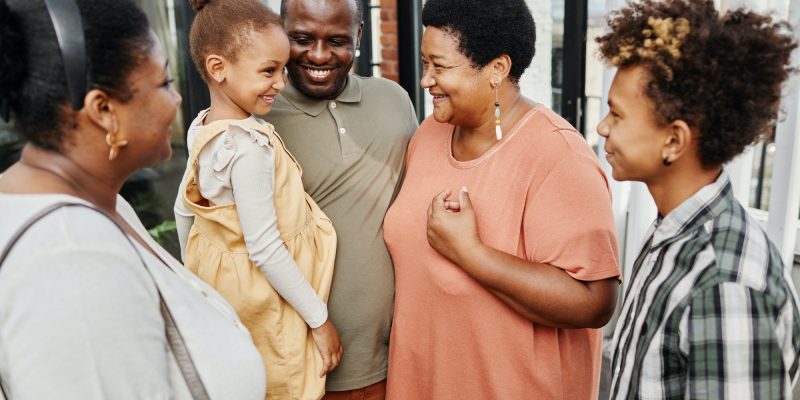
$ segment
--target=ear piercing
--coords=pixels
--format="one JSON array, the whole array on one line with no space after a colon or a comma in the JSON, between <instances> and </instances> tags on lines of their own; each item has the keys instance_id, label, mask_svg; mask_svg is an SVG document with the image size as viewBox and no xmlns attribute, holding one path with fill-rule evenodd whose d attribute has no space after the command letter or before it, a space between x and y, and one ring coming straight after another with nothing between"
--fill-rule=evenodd
<instances>
[{"instance_id":1,"label":"ear piercing","mask_svg":"<svg viewBox=\"0 0 800 400\"><path fill-rule=\"evenodd\" d=\"M126 140L121 140L116 137L117 133L117 123L114 119L112 128L107 133L105 137L105 141L110 148L109 153L109 160L112 161L116 159L119 154L120 148L126 146L129 142Z\"/></svg>"},{"instance_id":2,"label":"ear piercing","mask_svg":"<svg viewBox=\"0 0 800 400\"><path fill-rule=\"evenodd\" d=\"M495 125L496 123L495 129L496 137L498 141L502 139L503 134L501 126L501 115L499 99L499 82L495 80L494 84L495 88Z\"/></svg>"}]
</instances>

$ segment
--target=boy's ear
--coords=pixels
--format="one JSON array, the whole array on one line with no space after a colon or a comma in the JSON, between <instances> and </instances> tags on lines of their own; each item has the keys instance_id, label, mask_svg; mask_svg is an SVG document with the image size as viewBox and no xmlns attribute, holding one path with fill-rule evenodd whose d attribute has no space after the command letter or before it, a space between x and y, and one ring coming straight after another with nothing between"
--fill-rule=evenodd
<instances>
[{"instance_id":1,"label":"boy's ear","mask_svg":"<svg viewBox=\"0 0 800 400\"><path fill-rule=\"evenodd\" d=\"M205 62L205 66L207 74L211 79L219 84L223 83L225 80L225 61L223 57L215 54L211 54L206 57Z\"/></svg>"},{"instance_id":2,"label":"boy's ear","mask_svg":"<svg viewBox=\"0 0 800 400\"><path fill-rule=\"evenodd\" d=\"M668 133L665 142L664 151L662 156L673 162L681 158L688 153L692 151L693 141L694 136L692 128L683 120L675 120L668 126Z\"/></svg>"}]
</instances>

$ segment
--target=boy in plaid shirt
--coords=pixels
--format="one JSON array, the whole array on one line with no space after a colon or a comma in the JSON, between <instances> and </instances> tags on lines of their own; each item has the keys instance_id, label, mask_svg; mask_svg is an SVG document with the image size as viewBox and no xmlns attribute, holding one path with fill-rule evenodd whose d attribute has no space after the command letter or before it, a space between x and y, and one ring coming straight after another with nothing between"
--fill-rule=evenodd
<instances>
[{"instance_id":1,"label":"boy in plaid shirt","mask_svg":"<svg viewBox=\"0 0 800 400\"><path fill-rule=\"evenodd\" d=\"M623 308L615 333L610 399L728 399L732 398L791 399L791 387L797 378L800 347L800 320L796 290L777 250L757 223L735 199L723 165L770 131L777 115L782 83L788 78L790 54L796 46L784 24L742 9L720 16L710 0L646 1L615 11L609 18L610 33L598 39L602 59L619 69L609 92L609 113L598 126L615 179L645 182L659 211L626 284Z\"/></svg>"}]
</instances>

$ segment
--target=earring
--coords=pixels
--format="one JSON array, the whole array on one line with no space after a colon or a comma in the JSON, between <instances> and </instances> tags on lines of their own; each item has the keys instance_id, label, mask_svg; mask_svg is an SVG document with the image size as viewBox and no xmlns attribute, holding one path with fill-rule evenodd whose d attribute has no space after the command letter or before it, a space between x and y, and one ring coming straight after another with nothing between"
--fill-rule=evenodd
<instances>
[{"instance_id":1,"label":"earring","mask_svg":"<svg viewBox=\"0 0 800 400\"><path fill-rule=\"evenodd\" d=\"M495 89L495 123L496 125L495 130L497 141L501 140L503 135L501 125L501 121L500 117L501 115L499 99L499 82L495 81L494 83Z\"/></svg>"},{"instance_id":2,"label":"earring","mask_svg":"<svg viewBox=\"0 0 800 400\"><path fill-rule=\"evenodd\" d=\"M669 167L672 163L669 159L669 155L667 154L666 153L663 157L663 164L665 167Z\"/></svg>"},{"instance_id":3,"label":"earring","mask_svg":"<svg viewBox=\"0 0 800 400\"><path fill-rule=\"evenodd\" d=\"M110 149L109 154L109 160L112 161L116 159L119 154L120 148L126 146L129 142L126 140L120 140L116 138L117 128L116 121L114 121L112 130L106 133L105 140Z\"/></svg>"}]
</instances>

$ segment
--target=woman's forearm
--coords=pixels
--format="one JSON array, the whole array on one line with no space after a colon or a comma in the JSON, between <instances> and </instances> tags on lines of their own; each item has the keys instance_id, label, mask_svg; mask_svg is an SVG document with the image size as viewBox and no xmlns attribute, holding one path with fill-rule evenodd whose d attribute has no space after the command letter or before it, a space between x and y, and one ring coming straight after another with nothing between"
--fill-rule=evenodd
<instances>
[{"instance_id":1,"label":"woman's forearm","mask_svg":"<svg viewBox=\"0 0 800 400\"><path fill-rule=\"evenodd\" d=\"M606 324L613 313L617 296L618 280L614 278L588 282L575 279L562 269L546 264L530 262L481 244L457 253L455 262L480 283L513 309L532 322L558 328L599 328Z\"/></svg>"}]
</instances>

